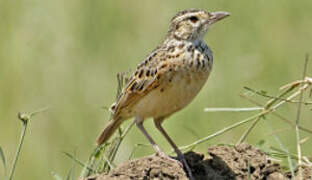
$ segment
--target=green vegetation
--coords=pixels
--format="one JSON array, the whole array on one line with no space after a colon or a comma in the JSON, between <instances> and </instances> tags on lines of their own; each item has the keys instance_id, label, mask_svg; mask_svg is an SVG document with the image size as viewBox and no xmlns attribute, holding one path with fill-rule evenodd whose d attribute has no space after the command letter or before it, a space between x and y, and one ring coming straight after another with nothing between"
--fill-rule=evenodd
<instances>
[{"instance_id":1,"label":"green vegetation","mask_svg":"<svg viewBox=\"0 0 312 180\"><path fill-rule=\"evenodd\" d=\"M166 1L140 1L132 2L107 0L49 1L20 1L0 0L0 7L0 165L0 180L4 175L3 167L9 175L21 131L20 121L16 117L17 112L37 109L48 106L49 110L35 116L40 120L29 123L21 154L15 170L14 179L54 179L66 177L79 177L82 169L73 159L85 164L95 147L95 140L109 118L109 112L101 107L109 107L115 98L117 84L116 73L131 70L164 38L170 19L178 10L190 8L199 8L211 11L223 10L231 13L231 17L215 25L206 36L206 40L214 52L214 68L210 78L201 92L191 105L168 119L163 125L180 147L184 146L215 133L222 129L254 115L255 111L239 112L204 112L205 108L228 107L232 108L253 107L256 106L238 95L245 94L263 105L271 98L263 96L279 96L278 88L290 82L302 78L304 59L306 53L312 54L312 12L312 1L307 0L295 1L276 0L272 1L257 1L243 0L239 1L211 0L188 1L184 0ZM297 159L297 148L296 127L280 121L279 114L296 125L298 104L289 102L280 107L277 115L270 113L253 128L245 140L251 144L261 144L262 149L274 150L273 155L286 157L283 163L289 169L289 158ZM132 128L121 144L114 164L127 160L129 156L138 157L153 153L152 147L136 145L148 143L137 128ZM299 125L302 155L311 157L312 148L311 134L303 129L311 129L311 104L302 104ZM249 127L251 122L197 145L195 150L205 153L208 145L224 143L235 144ZM162 148L167 152L171 150L165 139L156 131L152 122L147 120L145 125ZM307 69L307 75L311 77L312 63L310 59ZM307 94L302 99L306 102L312 101ZM126 127L132 122L129 121L122 126Z\"/></svg>"}]
</instances>

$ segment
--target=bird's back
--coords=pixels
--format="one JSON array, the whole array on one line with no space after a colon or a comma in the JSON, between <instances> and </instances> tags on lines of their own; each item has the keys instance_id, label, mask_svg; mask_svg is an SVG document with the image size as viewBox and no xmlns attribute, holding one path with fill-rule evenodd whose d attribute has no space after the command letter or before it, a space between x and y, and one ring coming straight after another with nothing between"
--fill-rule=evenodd
<instances>
[{"instance_id":1,"label":"bird's back","mask_svg":"<svg viewBox=\"0 0 312 180\"><path fill-rule=\"evenodd\" d=\"M116 117L122 117L122 119L126 119L136 115L144 118L151 117L157 118L168 116L184 107L191 102L205 83L212 68L212 53L207 45L202 41L196 41L192 42L188 41L168 40L170 41L164 41L163 45L158 48L140 64L138 66L135 72L131 77L129 82L122 92L119 99L115 104L112 109Z\"/></svg>"}]
</instances>

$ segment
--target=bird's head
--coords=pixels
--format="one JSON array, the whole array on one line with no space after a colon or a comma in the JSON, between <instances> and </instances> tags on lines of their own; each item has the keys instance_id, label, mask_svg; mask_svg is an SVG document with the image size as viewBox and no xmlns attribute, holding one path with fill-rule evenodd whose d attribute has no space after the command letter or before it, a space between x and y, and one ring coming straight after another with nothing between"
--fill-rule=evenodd
<instances>
[{"instance_id":1,"label":"bird's head","mask_svg":"<svg viewBox=\"0 0 312 180\"><path fill-rule=\"evenodd\" d=\"M170 36L177 39L188 40L193 40L202 39L208 30L211 25L220 20L221 20L230 15L229 13L225 12L207 12L203 10L193 9L189 9L191 10L185 10L178 13L172 18L170 26L169 35Z\"/></svg>"}]
</instances>

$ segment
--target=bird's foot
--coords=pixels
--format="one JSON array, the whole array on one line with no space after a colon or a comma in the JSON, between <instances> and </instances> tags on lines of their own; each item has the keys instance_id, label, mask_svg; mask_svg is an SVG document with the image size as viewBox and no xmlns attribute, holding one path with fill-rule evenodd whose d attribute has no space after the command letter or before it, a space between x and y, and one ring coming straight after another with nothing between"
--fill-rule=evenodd
<instances>
[{"instance_id":1,"label":"bird's foot","mask_svg":"<svg viewBox=\"0 0 312 180\"><path fill-rule=\"evenodd\" d=\"M175 159L174 158L167 155L163 152L161 151L157 151L155 155L163 159L169 160L170 161L174 163L176 163L181 167L183 167L183 165L179 160Z\"/></svg>"},{"instance_id":2,"label":"bird's foot","mask_svg":"<svg viewBox=\"0 0 312 180\"><path fill-rule=\"evenodd\" d=\"M185 158L183 154L178 154L178 159L181 163L182 161L183 166L185 169L187 173L190 180L195 180L194 175L193 177L192 171Z\"/></svg>"},{"instance_id":3,"label":"bird's foot","mask_svg":"<svg viewBox=\"0 0 312 180\"><path fill-rule=\"evenodd\" d=\"M158 151L157 153L156 151L156 156L158 156L162 158L178 164L180 167L185 169L188 176L190 180L195 180L192 174L191 168L189 166L184 156L182 155L178 155L177 159L171 157L167 155L163 152L162 151Z\"/></svg>"}]
</instances>

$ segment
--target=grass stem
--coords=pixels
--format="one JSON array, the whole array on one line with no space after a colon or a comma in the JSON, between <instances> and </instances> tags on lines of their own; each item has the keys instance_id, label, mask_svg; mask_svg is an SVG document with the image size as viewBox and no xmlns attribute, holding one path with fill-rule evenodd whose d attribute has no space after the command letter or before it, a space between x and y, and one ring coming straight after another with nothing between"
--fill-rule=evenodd
<instances>
[{"instance_id":1,"label":"grass stem","mask_svg":"<svg viewBox=\"0 0 312 180\"><path fill-rule=\"evenodd\" d=\"M14 158L12 168L10 172L8 180L12 180L13 178L14 173L16 168L17 162L19 158L21 151L21 150L25 137L28 125L29 122L32 117L38 113L45 111L49 108L47 107L40 109L35 111L31 113L18 113L18 119L22 121L23 127L20 140L18 146L17 145L17 150Z\"/></svg>"},{"instance_id":2,"label":"grass stem","mask_svg":"<svg viewBox=\"0 0 312 180\"><path fill-rule=\"evenodd\" d=\"M23 127L20 140L18 145L16 153L14 159L11 171L9 175L9 178L7 179L12 180L13 178L13 176L16 168L17 162L19 158L21 150L24 140L26 134L27 126L28 128L29 117L27 116L23 116L24 114L19 113L18 116L18 118L22 121Z\"/></svg>"},{"instance_id":3,"label":"grass stem","mask_svg":"<svg viewBox=\"0 0 312 180\"><path fill-rule=\"evenodd\" d=\"M302 167L301 169L302 162L301 147L300 140L299 123L301 114L301 110L302 104L300 103L298 105L297 111L296 122L296 137L297 145L298 163L298 179L301 180L303 178L302 173ZM306 76L308 60L309 60L309 56L307 54L306 56L304 66L303 75L302 79L304 80L305 76ZM299 102L303 102L303 92L302 90L299 96ZM303 86L302 84L301 87Z\"/></svg>"}]
</instances>

